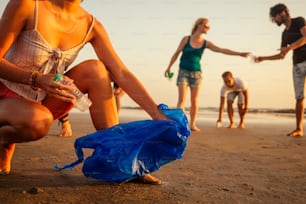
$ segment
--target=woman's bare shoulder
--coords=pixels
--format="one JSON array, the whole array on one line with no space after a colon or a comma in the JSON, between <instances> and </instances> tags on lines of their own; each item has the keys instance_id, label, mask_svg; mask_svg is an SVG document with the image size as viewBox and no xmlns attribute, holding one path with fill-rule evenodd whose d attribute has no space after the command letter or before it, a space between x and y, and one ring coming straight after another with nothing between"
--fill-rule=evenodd
<instances>
[{"instance_id":1,"label":"woman's bare shoulder","mask_svg":"<svg viewBox=\"0 0 306 204\"><path fill-rule=\"evenodd\" d=\"M9 16L17 16L19 20L26 16L28 16L31 12L32 14L34 9L35 3L35 1L31 0L10 0L7 4L5 9L2 15L2 17Z\"/></svg>"},{"instance_id":2,"label":"woman's bare shoulder","mask_svg":"<svg viewBox=\"0 0 306 204\"><path fill-rule=\"evenodd\" d=\"M183 35L182 41L187 42L187 41L190 36L188 35L184 36Z\"/></svg>"},{"instance_id":3,"label":"woman's bare shoulder","mask_svg":"<svg viewBox=\"0 0 306 204\"><path fill-rule=\"evenodd\" d=\"M34 8L35 4L35 1L33 0L9 0L9 1L6 6L8 8L16 10L16 11L29 9Z\"/></svg>"}]
</instances>

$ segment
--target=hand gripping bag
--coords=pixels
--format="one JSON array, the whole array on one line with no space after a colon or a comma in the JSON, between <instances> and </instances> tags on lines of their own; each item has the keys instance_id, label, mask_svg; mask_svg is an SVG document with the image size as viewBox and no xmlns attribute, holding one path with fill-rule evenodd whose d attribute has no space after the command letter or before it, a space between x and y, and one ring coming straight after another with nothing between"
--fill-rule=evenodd
<instances>
[{"instance_id":1,"label":"hand gripping bag","mask_svg":"<svg viewBox=\"0 0 306 204\"><path fill-rule=\"evenodd\" d=\"M165 104L160 104L159 108L166 116L173 120L144 120L131 122L123 124L119 124L110 128L92 133L76 139L74 146L78 159L77 161L63 167L55 166L58 170L71 169L76 165L80 163L84 160L84 156L82 148L89 148L94 149L92 155L85 159L82 170L83 174L88 177L102 180L107 182L120 183L125 182L152 172L158 169L163 165L182 157L187 144L188 137L190 136L190 131L188 127L188 120L182 109L169 109Z\"/></svg>"}]
</instances>

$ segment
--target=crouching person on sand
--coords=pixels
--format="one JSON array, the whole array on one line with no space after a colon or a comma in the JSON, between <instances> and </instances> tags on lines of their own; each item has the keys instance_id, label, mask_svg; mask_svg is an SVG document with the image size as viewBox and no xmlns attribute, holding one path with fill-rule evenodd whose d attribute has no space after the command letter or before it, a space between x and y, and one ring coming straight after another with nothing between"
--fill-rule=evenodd
<instances>
[{"instance_id":1,"label":"crouching person on sand","mask_svg":"<svg viewBox=\"0 0 306 204\"><path fill-rule=\"evenodd\" d=\"M248 89L245 83L240 79L235 77L234 78L232 73L228 71L222 74L222 79L223 77L224 84L221 89L220 103L219 110L219 117L217 121L217 126L220 127L222 126L222 115L224 111L225 96L226 98L227 96L227 110L230 123L229 128L234 128L236 127L234 121L234 114L233 103L236 97L238 97L238 110L240 118L239 128L244 128L244 122L245 116L248 111Z\"/></svg>"},{"instance_id":2,"label":"crouching person on sand","mask_svg":"<svg viewBox=\"0 0 306 204\"><path fill-rule=\"evenodd\" d=\"M11 169L11 161L15 148L15 144L37 140L48 134L50 127L54 120L62 117L70 111L76 98L71 92L75 88L53 81L57 73L64 75L63 80L73 82L83 93L87 93L92 103L89 110L92 122L96 130L103 130L118 124L118 116L111 84L112 79L142 108L155 120L165 120L169 119L158 109L157 105L138 79L127 68L115 51L103 26L97 19L81 7L82 0L47 0L43 1L35 0L9 0L0 20L0 116L0 174L8 174ZM99 60L86 60L73 67L69 67L85 44L90 44ZM160 180L148 174L140 178L144 183L161 184Z\"/></svg>"}]
</instances>

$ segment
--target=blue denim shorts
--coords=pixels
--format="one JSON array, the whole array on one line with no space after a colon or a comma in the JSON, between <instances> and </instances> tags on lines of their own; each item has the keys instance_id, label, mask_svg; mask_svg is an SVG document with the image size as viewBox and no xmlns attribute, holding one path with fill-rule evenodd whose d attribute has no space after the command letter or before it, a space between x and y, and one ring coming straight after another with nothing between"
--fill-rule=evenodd
<instances>
[{"instance_id":1,"label":"blue denim shorts","mask_svg":"<svg viewBox=\"0 0 306 204\"><path fill-rule=\"evenodd\" d=\"M234 101L237 96L238 96L238 104L244 104L244 96L242 91L234 91L227 94L227 100L229 100Z\"/></svg>"},{"instance_id":2,"label":"blue denim shorts","mask_svg":"<svg viewBox=\"0 0 306 204\"><path fill-rule=\"evenodd\" d=\"M299 63L293 66L293 78L295 94L295 98L298 99L303 99L304 97L304 88L306 72L306 61Z\"/></svg>"},{"instance_id":3,"label":"blue denim shorts","mask_svg":"<svg viewBox=\"0 0 306 204\"><path fill-rule=\"evenodd\" d=\"M187 86L194 87L199 87L201 85L202 79L202 72L200 71L190 71L182 69L179 69L179 73L177 79L177 85L181 85L186 84Z\"/></svg>"}]
</instances>

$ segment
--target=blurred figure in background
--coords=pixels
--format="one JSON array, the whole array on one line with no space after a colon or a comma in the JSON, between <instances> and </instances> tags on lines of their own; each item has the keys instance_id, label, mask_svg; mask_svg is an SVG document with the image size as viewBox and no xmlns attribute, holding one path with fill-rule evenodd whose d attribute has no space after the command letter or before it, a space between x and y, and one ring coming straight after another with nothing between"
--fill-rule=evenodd
<instances>
[{"instance_id":1,"label":"blurred figure in background","mask_svg":"<svg viewBox=\"0 0 306 204\"><path fill-rule=\"evenodd\" d=\"M303 129L304 107L304 88L306 72L306 25L304 17L291 18L287 6L283 4L277 4L270 8L270 15L271 21L275 23L279 26L284 25L285 28L282 34L281 48L279 53L269 56L259 56L255 58L255 62L259 63L266 60L275 60L284 59L287 53L291 50L293 50L293 77L295 94L296 102L295 110L296 114L296 129L286 135L294 137L303 136Z\"/></svg>"},{"instance_id":2,"label":"blurred figure in background","mask_svg":"<svg viewBox=\"0 0 306 204\"><path fill-rule=\"evenodd\" d=\"M218 117L217 123L217 127L221 127L222 125L222 113L224 112L225 96L227 99L227 110L230 123L229 128L234 128L236 127L234 121L234 114L233 103L236 97L238 97L238 101L237 102L238 106L238 110L240 118L240 122L238 128L244 128L244 122L245 116L248 111L248 90L247 86L244 81L238 78L234 77L232 73L228 71L222 74L222 79L223 77L224 84L221 89L220 94L219 119Z\"/></svg>"},{"instance_id":3,"label":"blurred figure in background","mask_svg":"<svg viewBox=\"0 0 306 204\"><path fill-rule=\"evenodd\" d=\"M250 53L246 52L238 52L228 49L219 47L210 41L209 41L204 38L204 34L207 34L210 27L209 20L206 18L199 18L195 22L190 35L184 36L179 45L177 49L173 55L167 68L164 74L167 78L171 72L171 67L177 59L180 53L182 53L179 66L179 71L176 84L178 88L178 98L177 107L180 108L185 109L186 98L187 92L187 88L190 87L190 100L191 104L190 111L190 129L193 131L201 131L196 125L196 121L198 112L198 101L202 79L202 70L200 62L204 49L208 48L212 51L228 55L234 55L244 57L248 57Z\"/></svg>"}]
</instances>

